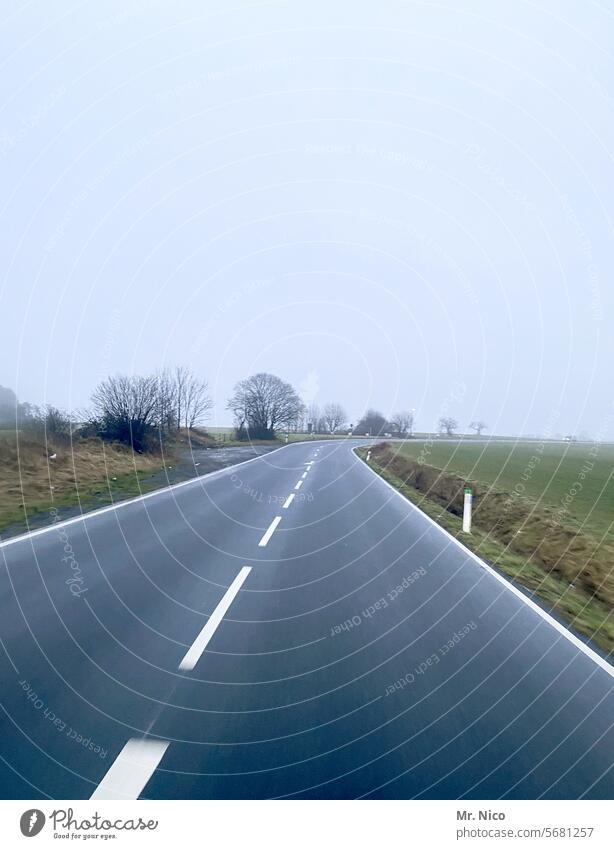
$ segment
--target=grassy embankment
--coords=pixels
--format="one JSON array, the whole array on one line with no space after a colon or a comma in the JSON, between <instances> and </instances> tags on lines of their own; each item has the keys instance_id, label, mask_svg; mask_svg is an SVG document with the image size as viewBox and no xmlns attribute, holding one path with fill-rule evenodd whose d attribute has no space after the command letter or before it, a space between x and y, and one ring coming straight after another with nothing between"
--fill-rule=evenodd
<instances>
[{"instance_id":1,"label":"grassy embankment","mask_svg":"<svg viewBox=\"0 0 614 849\"><path fill-rule=\"evenodd\" d=\"M474 444L454 441L384 443L373 450L370 465L414 503L484 559L535 594L547 608L609 652L614 648L614 446L589 444L507 443ZM474 495L472 535L462 534L461 521L464 482L470 482ZM364 458L367 449L359 449Z\"/></svg>"},{"instance_id":2,"label":"grassy embankment","mask_svg":"<svg viewBox=\"0 0 614 849\"><path fill-rule=\"evenodd\" d=\"M151 480L152 476L174 463L177 450L190 444L184 433L158 453L139 454L124 446L95 439L51 440L46 445L43 439L34 435L6 430L0 432L0 535L5 529L38 519L45 515L51 523L50 509L80 506L87 510L137 495L165 484L163 475L161 481ZM214 441L209 437L192 434L190 438L193 445L213 445ZM55 459L48 458L55 453Z\"/></svg>"},{"instance_id":3,"label":"grassy embankment","mask_svg":"<svg viewBox=\"0 0 614 849\"><path fill-rule=\"evenodd\" d=\"M46 445L42 437L22 432L17 437L13 429L0 430L0 536L8 528L12 534L26 529L28 523L47 524L52 521L51 508L78 508L87 511L168 485L168 469L176 467L181 449L196 448L248 447L252 446L284 444L285 439L246 442L235 440L233 428L212 428L206 431L181 432L177 438L166 442L162 450L156 453L139 454L120 444L105 442L99 439L51 440ZM56 459L48 458L55 453Z\"/></svg>"}]
</instances>

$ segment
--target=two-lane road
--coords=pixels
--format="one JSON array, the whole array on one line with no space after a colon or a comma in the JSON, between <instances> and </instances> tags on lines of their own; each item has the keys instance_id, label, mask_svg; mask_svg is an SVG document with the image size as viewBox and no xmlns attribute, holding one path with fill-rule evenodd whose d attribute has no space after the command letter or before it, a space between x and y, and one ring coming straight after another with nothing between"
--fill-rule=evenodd
<instances>
[{"instance_id":1,"label":"two-lane road","mask_svg":"<svg viewBox=\"0 0 614 849\"><path fill-rule=\"evenodd\" d=\"M614 680L611 667L568 635L373 474L345 442L296 443L252 461L89 517L0 545L0 666L2 673L0 724L0 795L5 798L269 798L413 798L611 798L614 793Z\"/></svg>"}]
</instances>

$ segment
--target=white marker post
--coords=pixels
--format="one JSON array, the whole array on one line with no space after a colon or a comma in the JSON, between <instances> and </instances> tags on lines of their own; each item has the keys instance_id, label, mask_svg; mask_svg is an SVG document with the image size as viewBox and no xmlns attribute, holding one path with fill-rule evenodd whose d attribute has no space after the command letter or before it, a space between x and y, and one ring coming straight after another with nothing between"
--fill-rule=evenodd
<instances>
[{"instance_id":1,"label":"white marker post","mask_svg":"<svg viewBox=\"0 0 614 849\"><path fill-rule=\"evenodd\" d=\"M371 451L370 450L367 452L367 456L366 459L368 463L370 460L371 455Z\"/></svg>"},{"instance_id":2,"label":"white marker post","mask_svg":"<svg viewBox=\"0 0 614 849\"><path fill-rule=\"evenodd\" d=\"M463 520L462 529L463 533L471 534L472 495L472 491L470 487L466 486L464 489L464 499Z\"/></svg>"}]
</instances>

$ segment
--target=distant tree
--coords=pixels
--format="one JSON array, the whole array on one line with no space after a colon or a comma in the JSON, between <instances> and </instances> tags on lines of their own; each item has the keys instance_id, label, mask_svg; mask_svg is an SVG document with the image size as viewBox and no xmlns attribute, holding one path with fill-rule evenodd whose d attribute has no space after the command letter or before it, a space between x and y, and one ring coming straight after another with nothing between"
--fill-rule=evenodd
<instances>
[{"instance_id":1,"label":"distant tree","mask_svg":"<svg viewBox=\"0 0 614 849\"><path fill-rule=\"evenodd\" d=\"M388 422L382 413L373 409L369 409L360 420L354 429L354 433L358 435L362 435L379 436L388 430Z\"/></svg>"},{"instance_id":2,"label":"distant tree","mask_svg":"<svg viewBox=\"0 0 614 849\"><path fill-rule=\"evenodd\" d=\"M73 423L72 418L69 414L51 405L47 405L41 412L41 417L44 428L45 434L47 438L67 438L71 435Z\"/></svg>"},{"instance_id":3,"label":"distant tree","mask_svg":"<svg viewBox=\"0 0 614 849\"><path fill-rule=\"evenodd\" d=\"M343 407L337 403L330 403L325 406L323 412L323 418L326 429L329 433L333 434L347 422L347 415Z\"/></svg>"},{"instance_id":4,"label":"distant tree","mask_svg":"<svg viewBox=\"0 0 614 849\"><path fill-rule=\"evenodd\" d=\"M26 402L20 403L15 393L12 389L0 386L0 427L18 429L29 438L39 441L52 440L56 442L69 439L73 433L75 425L72 416L52 405L47 405L39 407Z\"/></svg>"},{"instance_id":5,"label":"distant tree","mask_svg":"<svg viewBox=\"0 0 614 849\"><path fill-rule=\"evenodd\" d=\"M158 373L157 378L158 406L158 419L159 427L163 430L178 430L182 427L191 429L204 422L213 405L206 381L195 376L191 369L185 366L177 366L172 371L164 370Z\"/></svg>"},{"instance_id":6,"label":"distant tree","mask_svg":"<svg viewBox=\"0 0 614 849\"><path fill-rule=\"evenodd\" d=\"M408 411L402 411L395 413L391 419L390 424L392 431L399 435L404 437L413 432L413 419L414 421L413 413Z\"/></svg>"},{"instance_id":7,"label":"distant tree","mask_svg":"<svg viewBox=\"0 0 614 849\"><path fill-rule=\"evenodd\" d=\"M310 423L312 432L316 433L319 431L319 427L321 420L321 414L319 406L315 403L311 403L306 409L307 430Z\"/></svg>"},{"instance_id":8,"label":"distant tree","mask_svg":"<svg viewBox=\"0 0 614 849\"><path fill-rule=\"evenodd\" d=\"M234 414L236 430L238 438L247 438L268 439L275 438L276 432L280 427L291 427L299 418L304 409L300 398L292 386L274 375L266 373L258 373L236 384L233 394L226 405Z\"/></svg>"},{"instance_id":9,"label":"distant tree","mask_svg":"<svg viewBox=\"0 0 614 849\"><path fill-rule=\"evenodd\" d=\"M64 436L70 436L73 426L72 416L52 405L47 405L39 407L26 402L20 403L15 393L12 389L0 386L0 426L7 427L17 427L32 433L36 432L37 436L42 438L44 434L57 437Z\"/></svg>"},{"instance_id":10,"label":"distant tree","mask_svg":"<svg viewBox=\"0 0 614 849\"><path fill-rule=\"evenodd\" d=\"M15 425L18 405L17 397L14 391L8 387L0 386L0 424L5 425Z\"/></svg>"},{"instance_id":11,"label":"distant tree","mask_svg":"<svg viewBox=\"0 0 614 849\"><path fill-rule=\"evenodd\" d=\"M192 429L206 420L213 406L213 402L208 389L208 384L206 380L198 378L190 373L184 384L182 394L182 406L183 424L186 429Z\"/></svg>"},{"instance_id":12,"label":"distant tree","mask_svg":"<svg viewBox=\"0 0 614 849\"><path fill-rule=\"evenodd\" d=\"M40 413L39 408L28 402L20 402L17 406L17 421L19 426L27 426L30 421L39 417Z\"/></svg>"},{"instance_id":13,"label":"distant tree","mask_svg":"<svg viewBox=\"0 0 614 849\"><path fill-rule=\"evenodd\" d=\"M174 371L172 377L174 385L176 416L176 426L178 430L181 427L183 419L183 405L186 387L190 374L189 369L185 366L177 366Z\"/></svg>"},{"instance_id":14,"label":"distant tree","mask_svg":"<svg viewBox=\"0 0 614 849\"><path fill-rule=\"evenodd\" d=\"M456 419L446 416L439 419L439 429L440 433L444 432L448 436L453 436L455 431L458 427L458 423Z\"/></svg>"},{"instance_id":15,"label":"distant tree","mask_svg":"<svg viewBox=\"0 0 614 849\"><path fill-rule=\"evenodd\" d=\"M469 425L470 429L475 431L477 436L480 436L484 430L488 428L488 425L484 422L480 420L475 420L477 421L472 421Z\"/></svg>"},{"instance_id":16,"label":"distant tree","mask_svg":"<svg viewBox=\"0 0 614 849\"><path fill-rule=\"evenodd\" d=\"M178 420L178 410L179 396L176 383L175 374L166 369L156 374L156 389L157 399L155 419L157 425L161 431L169 433L179 427Z\"/></svg>"}]
</instances>

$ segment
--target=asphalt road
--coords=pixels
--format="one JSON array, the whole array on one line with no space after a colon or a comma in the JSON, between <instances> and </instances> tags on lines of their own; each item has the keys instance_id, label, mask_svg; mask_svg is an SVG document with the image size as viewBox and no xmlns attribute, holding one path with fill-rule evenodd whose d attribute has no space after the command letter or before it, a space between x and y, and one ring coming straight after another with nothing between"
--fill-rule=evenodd
<instances>
[{"instance_id":1,"label":"asphalt road","mask_svg":"<svg viewBox=\"0 0 614 849\"><path fill-rule=\"evenodd\" d=\"M371 472L351 451L354 442L295 443L255 460L80 520L0 545L0 672L0 797L5 798L399 798L612 798L614 794L614 680L611 667L586 651Z\"/></svg>"}]
</instances>

